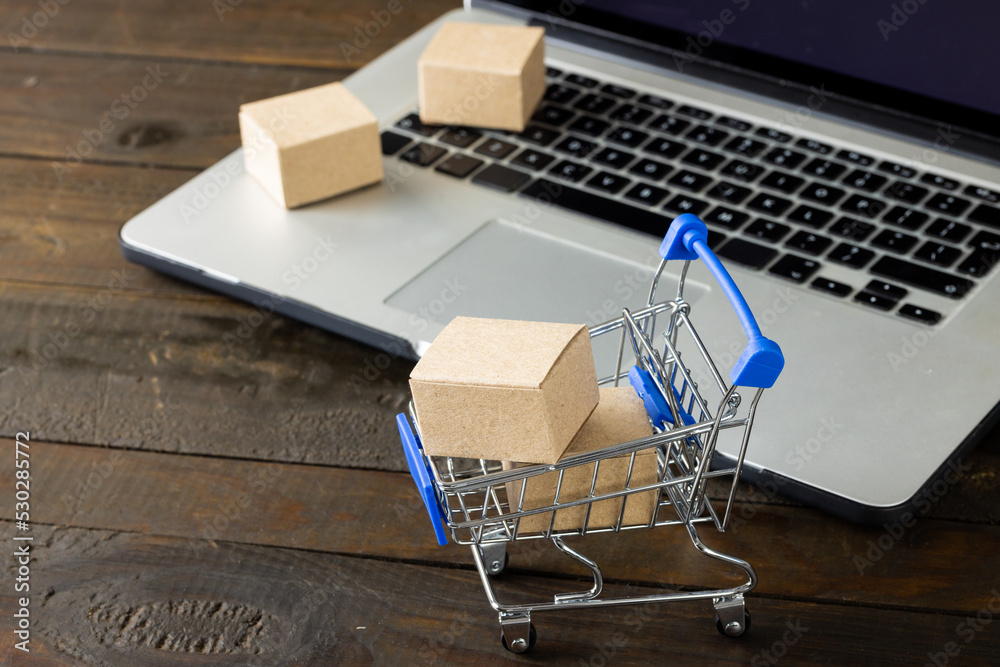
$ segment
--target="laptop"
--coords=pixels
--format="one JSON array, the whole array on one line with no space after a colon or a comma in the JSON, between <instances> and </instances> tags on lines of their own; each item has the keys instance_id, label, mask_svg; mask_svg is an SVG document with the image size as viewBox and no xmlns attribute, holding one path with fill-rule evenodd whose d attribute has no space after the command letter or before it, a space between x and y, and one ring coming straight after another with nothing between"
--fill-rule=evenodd
<instances>
[{"instance_id":1,"label":"laptop","mask_svg":"<svg viewBox=\"0 0 1000 667\"><path fill-rule=\"evenodd\" d=\"M386 177L382 184L292 211L283 210L244 171L239 150L122 226L122 252L132 261L372 345L375 356L418 358L455 315L597 324L644 304L660 241L676 214L697 213L711 229L710 244L729 268L767 335L781 344L786 370L761 403L743 474L768 494L782 494L854 521L881 523L919 518L965 471L960 458L996 423L1000 401L1000 289L995 265L1000 257L1000 44L993 33L1000 20L998 3L872 3L861 0L767 3L756 0L469 0L348 78L344 83L379 117ZM524 133L422 125L417 115L416 59L446 20L545 27L548 88ZM733 366L745 342L738 321L709 274L694 263L685 286L693 320L723 373ZM732 456L739 443L719 443L719 456ZM666 286L679 268L667 265Z\"/></svg>"}]
</instances>

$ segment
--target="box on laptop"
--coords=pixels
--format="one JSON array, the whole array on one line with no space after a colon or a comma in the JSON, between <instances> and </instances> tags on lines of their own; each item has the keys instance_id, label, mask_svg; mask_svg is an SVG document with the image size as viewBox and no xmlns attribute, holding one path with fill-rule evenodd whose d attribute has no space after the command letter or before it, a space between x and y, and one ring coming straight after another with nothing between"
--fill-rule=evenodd
<instances>
[{"instance_id":1,"label":"box on laptop","mask_svg":"<svg viewBox=\"0 0 1000 667\"><path fill-rule=\"evenodd\" d=\"M471 126L522 132L545 92L544 29L536 27L504 26L467 23L447 23L440 28L418 60L419 114L424 123Z\"/></svg>"},{"instance_id":2,"label":"box on laptop","mask_svg":"<svg viewBox=\"0 0 1000 667\"><path fill-rule=\"evenodd\" d=\"M341 83L334 83L241 105L239 117L246 170L279 204L291 209L378 182L383 178L382 156L377 117Z\"/></svg>"}]
</instances>

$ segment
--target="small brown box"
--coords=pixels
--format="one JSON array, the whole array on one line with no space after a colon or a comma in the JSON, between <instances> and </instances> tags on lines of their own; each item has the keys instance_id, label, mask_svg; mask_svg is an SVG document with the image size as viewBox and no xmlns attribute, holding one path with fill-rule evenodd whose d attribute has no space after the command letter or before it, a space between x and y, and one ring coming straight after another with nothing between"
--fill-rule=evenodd
<instances>
[{"instance_id":1,"label":"small brown box","mask_svg":"<svg viewBox=\"0 0 1000 667\"><path fill-rule=\"evenodd\" d=\"M600 402L565 452L563 458L650 436L652 432L642 401L630 386L600 389ZM628 476L630 454L600 461L595 495L623 490ZM558 472L527 478L522 510L529 510L554 504ZM588 464L567 469L564 474L559 499L561 504L585 498L590 494L594 465ZM657 491L627 495L622 526L647 525L656 511ZM630 484L631 488L654 484L659 476L656 450L646 449L636 453ZM616 526L622 503L622 498L593 502L588 523L589 530ZM578 506L557 511L554 530L575 530L583 527L587 505ZM518 530L525 533L548 531L551 511L522 518ZM512 513L517 510L522 488L521 481L507 482L507 491ZM504 462L504 469L516 467L515 463Z\"/></svg>"},{"instance_id":2,"label":"small brown box","mask_svg":"<svg viewBox=\"0 0 1000 667\"><path fill-rule=\"evenodd\" d=\"M544 59L544 29L536 27L502 26L455 22L443 24L418 60L419 101L420 117L423 122L522 131L541 99L546 86Z\"/></svg>"},{"instance_id":3,"label":"small brown box","mask_svg":"<svg viewBox=\"0 0 1000 667\"><path fill-rule=\"evenodd\" d=\"M290 209L320 200L380 181L383 177L382 155L376 117L341 83L334 83L242 105L239 117L246 169L277 202Z\"/></svg>"},{"instance_id":4,"label":"small brown box","mask_svg":"<svg viewBox=\"0 0 1000 667\"><path fill-rule=\"evenodd\" d=\"M548 463L556 462L597 404L599 394L588 329L580 325L457 317L441 331L410 375L410 385L425 450L428 455Z\"/></svg>"}]
</instances>

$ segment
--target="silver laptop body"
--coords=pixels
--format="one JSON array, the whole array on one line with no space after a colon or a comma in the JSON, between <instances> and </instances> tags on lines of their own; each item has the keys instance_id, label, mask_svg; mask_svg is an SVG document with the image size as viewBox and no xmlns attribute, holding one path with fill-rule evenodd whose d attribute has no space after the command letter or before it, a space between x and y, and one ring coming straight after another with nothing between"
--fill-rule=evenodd
<instances>
[{"instance_id":1,"label":"silver laptop body","mask_svg":"<svg viewBox=\"0 0 1000 667\"><path fill-rule=\"evenodd\" d=\"M243 172L240 149L124 225L119 235L125 256L139 263L371 344L391 356L417 358L456 314L597 324L643 303L660 238L538 200L494 189L386 155L384 183L297 210L285 211ZM744 473L770 493L782 493L854 521L881 522L918 514L964 471L956 460L993 423L1000 397L1000 298L995 271L976 278L964 299L904 284L908 295L888 311L816 288L811 281L823 278L859 293L874 279L893 280L828 260L829 249L817 257L787 248L785 239L768 245L779 256L788 252L820 262L821 269L806 282L726 262L768 336L782 345L787 369L760 407ZM570 73L715 114L835 148L829 158L852 170L856 165L835 155L852 151L991 191L998 190L1000 167L942 142L914 141L903 135L833 115L821 99L786 102L692 75L693 67L673 72L674 56L639 56L641 45L619 43L591 30L578 40L572 16L538 15L498 1L447 14L344 81L377 116L381 127L416 141L435 141L393 126L417 108L416 58L443 21L546 25L548 65L564 77ZM694 265L688 279L694 321L724 373L737 358L744 342L737 320L708 273ZM903 303L941 315L933 326L899 315ZM480 158L473 147L445 146L450 151ZM524 149L532 145L513 135L495 135ZM797 206L810 202L798 194L777 193ZM730 207L755 219L763 216L741 204ZM752 239L751 235L718 227L727 237ZM979 232L990 228L967 221L967 212L956 218ZM720 443L720 452L735 451L736 444ZM607 197L628 203L624 191ZM665 183L671 197L684 190ZM932 238L912 231L922 245ZM679 172L685 164L665 158Z\"/></svg>"}]
</instances>

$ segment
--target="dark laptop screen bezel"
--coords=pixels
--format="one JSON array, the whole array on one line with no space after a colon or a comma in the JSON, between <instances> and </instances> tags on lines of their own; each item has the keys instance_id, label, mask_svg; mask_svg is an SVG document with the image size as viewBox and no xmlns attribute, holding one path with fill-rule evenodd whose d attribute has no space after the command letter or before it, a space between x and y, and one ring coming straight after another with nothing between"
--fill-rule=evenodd
<instances>
[{"instance_id":1,"label":"dark laptop screen bezel","mask_svg":"<svg viewBox=\"0 0 1000 667\"><path fill-rule=\"evenodd\" d=\"M1000 143L1000 115L789 60L752 50L734 46L715 40L698 54L698 74L713 78L703 65L707 64L747 76L749 80L764 80L782 88L797 87L805 91L822 84L822 89L840 100L881 113L887 113L928 125L962 128L991 143ZM685 49L691 48L692 34L666 28L587 7L585 2L578 3L573 0L486 0L483 5L507 5L535 16L541 25L571 27L634 45L638 43L662 54L662 61L656 64L675 70L692 61L685 56ZM728 84L733 82L729 77L723 77Z\"/></svg>"}]
</instances>

